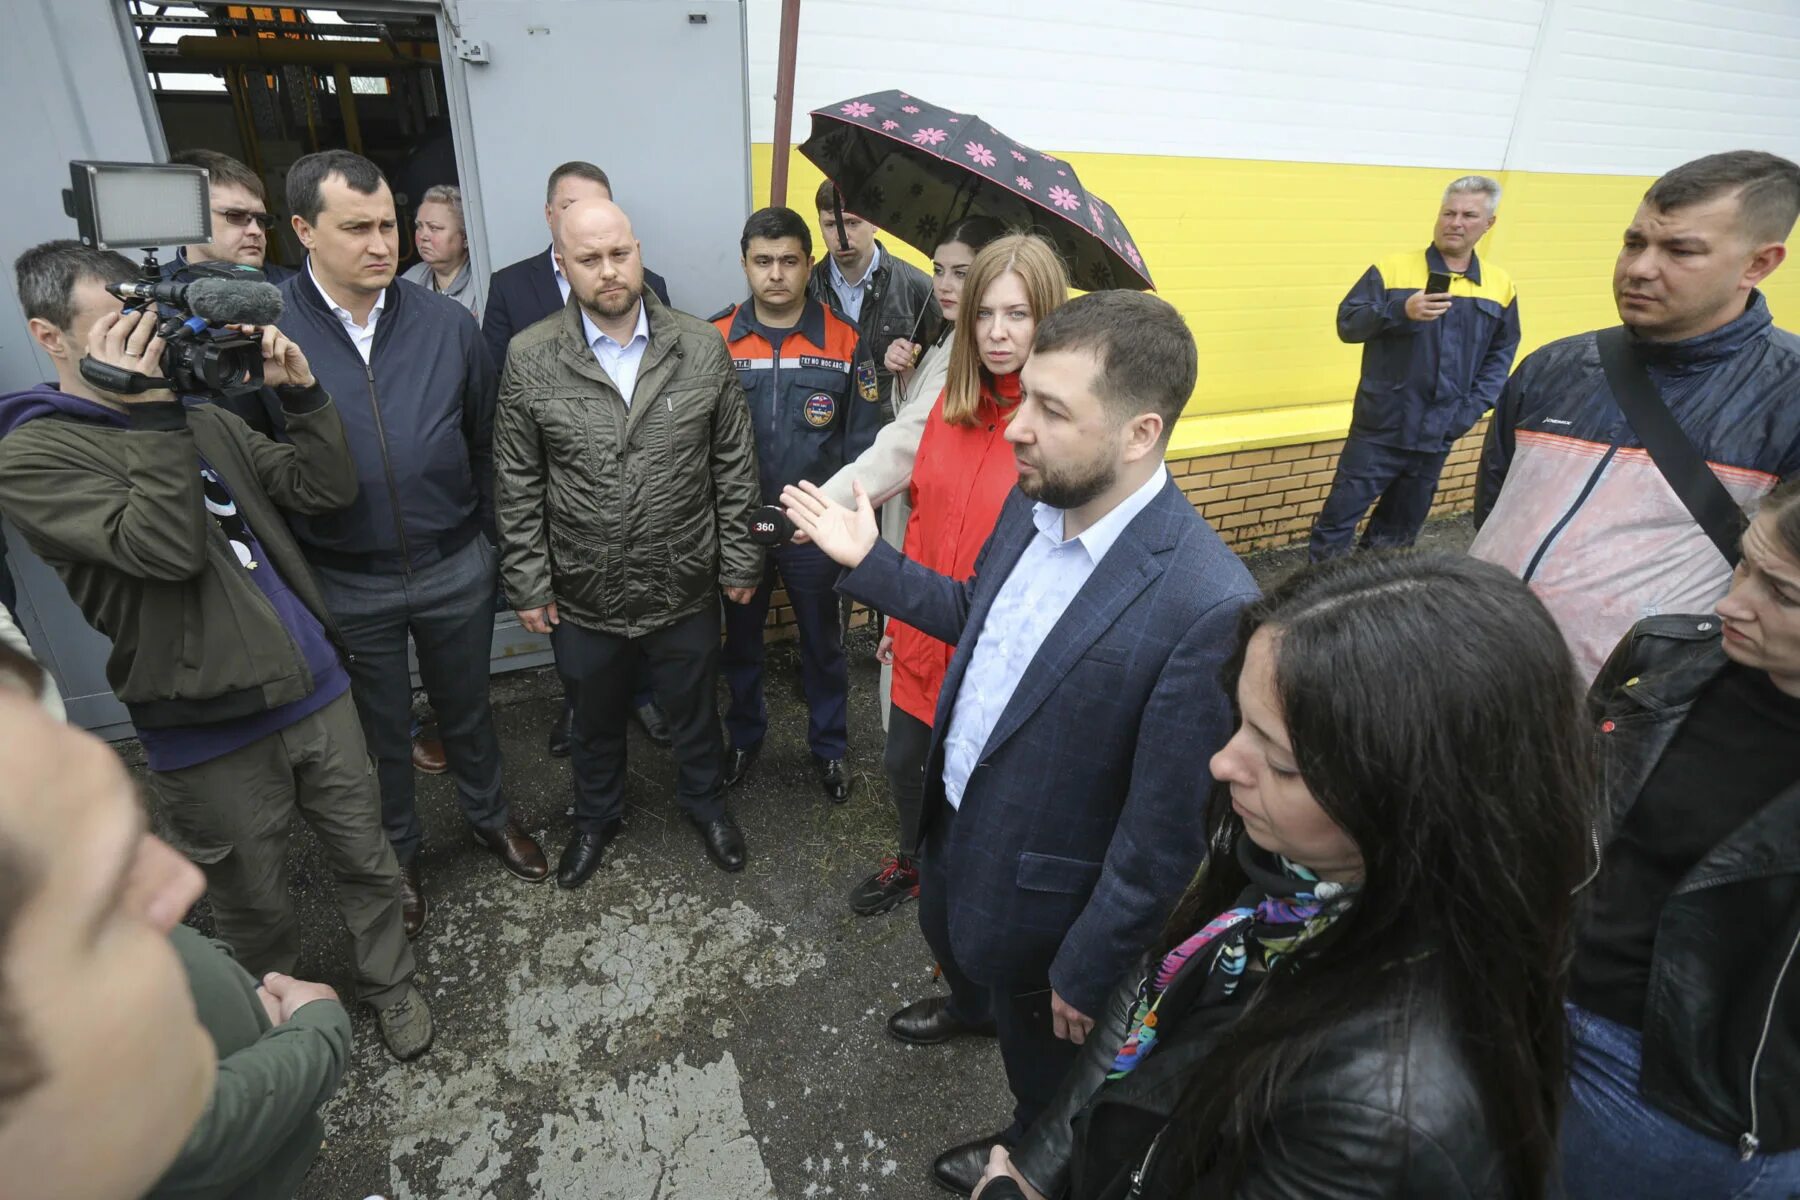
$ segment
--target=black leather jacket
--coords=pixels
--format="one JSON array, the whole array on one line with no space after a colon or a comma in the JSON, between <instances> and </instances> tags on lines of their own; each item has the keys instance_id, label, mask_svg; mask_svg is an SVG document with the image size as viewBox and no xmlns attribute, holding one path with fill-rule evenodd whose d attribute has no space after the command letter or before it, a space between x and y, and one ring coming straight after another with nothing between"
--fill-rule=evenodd
<instances>
[{"instance_id":1,"label":"black leather jacket","mask_svg":"<svg viewBox=\"0 0 1800 1200\"><path fill-rule=\"evenodd\" d=\"M1677 887L1659 915L1643 1028L1642 1094L1652 1105L1701 1132L1734 1144L1743 1156L1800 1148L1800 918L1800 785L1797 781L1711 850ZM1703 688L1726 666L1718 618L1710 616L1658 616L1639 622L1614 651L1589 694L1602 730L1608 829L1618 829ZM1764 926L1784 930L1776 940L1745 934L1744 913L1762 913ZM1794 760L1800 778L1800 747L1787 747Z\"/></svg>"},{"instance_id":2,"label":"black leather jacket","mask_svg":"<svg viewBox=\"0 0 1800 1200\"><path fill-rule=\"evenodd\" d=\"M1116 988L1048 1111L1034 1124L1012 1156L1019 1173L1052 1200L1231 1196L1244 1200L1275 1200L1300 1195L1351 1198L1498 1198L1506 1195L1503 1156L1488 1138L1480 1094L1445 1012L1428 955L1406 968L1415 980L1325 1038L1320 1050L1280 1094L1273 1117L1260 1132L1260 1153L1234 1188L1215 1176L1185 1182L1173 1178L1163 1140L1167 1121L1193 1073L1237 1014L1231 1008L1196 1009L1162 1016L1155 1051L1123 1080L1108 1084L1105 1078L1124 1039L1142 975L1154 968L1148 959ZM983 1192L983 1200L1021 1196L1011 1181L997 1181Z\"/></svg>"},{"instance_id":3,"label":"black leather jacket","mask_svg":"<svg viewBox=\"0 0 1800 1200\"><path fill-rule=\"evenodd\" d=\"M875 370L884 422L892 419L892 374L885 365L886 353L895 339L934 336L942 321L929 278L919 269L894 257L879 240L875 241L881 258L869 283L856 325L859 333L858 362ZM850 321L831 283L831 261L828 248L809 276L808 296L821 302L846 321Z\"/></svg>"}]
</instances>

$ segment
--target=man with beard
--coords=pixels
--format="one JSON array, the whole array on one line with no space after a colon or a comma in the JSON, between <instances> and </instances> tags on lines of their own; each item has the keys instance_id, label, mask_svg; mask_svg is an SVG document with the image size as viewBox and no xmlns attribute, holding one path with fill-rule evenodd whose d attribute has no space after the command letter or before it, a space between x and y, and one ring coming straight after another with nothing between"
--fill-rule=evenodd
<instances>
[{"instance_id":1,"label":"man with beard","mask_svg":"<svg viewBox=\"0 0 1800 1200\"><path fill-rule=\"evenodd\" d=\"M951 580L912 563L879 539L875 516L859 485L856 511L834 504L810 483L784 490L787 512L820 549L849 570L838 586L844 593L956 646L939 700L927 768L921 851L920 921L961 1012L991 1012L1016 1106L1008 1129L946 1150L932 1167L940 1184L967 1193L978 1182L993 1145L1011 1145L1048 1103L1111 987L1154 936L1203 856L1204 812L1212 780L1200 765L1228 738L1232 710L1219 681L1241 607L1256 594L1251 576L1167 476L1162 452L1196 380L1196 345L1178 313L1162 299L1110 290L1072 301L1043 319L1022 372L1023 398L1007 430L1021 477L968 581Z\"/></svg>"},{"instance_id":2,"label":"man with beard","mask_svg":"<svg viewBox=\"0 0 1800 1200\"><path fill-rule=\"evenodd\" d=\"M640 663L669 725L677 768L677 799L716 865L732 873L745 867L745 839L724 805L724 753L716 704L721 632L720 592L734 604L750 604L763 578L763 553L745 534L759 497L755 437L744 392L722 336L712 325L666 307L646 290L640 247L625 213L608 200L570 205L556 227L555 253L571 288L571 304L512 338L501 383L495 437L497 507L505 589L526 629L551 636L559 669L574 685L574 832L558 864L558 885L577 888L591 876L622 826L626 756L625 724Z\"/></svg>"}]
</instances>

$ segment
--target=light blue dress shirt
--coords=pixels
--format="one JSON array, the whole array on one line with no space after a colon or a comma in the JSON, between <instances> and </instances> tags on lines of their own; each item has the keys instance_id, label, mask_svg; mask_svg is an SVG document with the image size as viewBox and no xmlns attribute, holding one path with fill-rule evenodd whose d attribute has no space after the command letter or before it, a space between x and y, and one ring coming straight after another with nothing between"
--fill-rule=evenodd
<instances>
[{"instance_id":1,"label":"light blue dress shirt","mask_svg":"<svg viewBox=\"0 0 1800 1200\"><path fill-rule=\"evenodd\" d=\"M869 284L881 261L881 251L879 246L874 246L869 264L861 280L853 285L847 281L839 268L837 259L828 255L830 283L841 304L845 315L852 324L859 322L862 305Z\"/></svg>"},{"instance_id":2,"label":"light blue dress shirt","mask_svg":"<svg viewBox=\"0 0 1800 1200\"><path fill-rule=\"evenodd\" d=\"M637 374L647 347L649 334L646 306L640 300L636 326L632 336L623 346L597 327L583 308L581 312L585 335L590 348L599 364L616 385L628 409L631 405Z\"/></svg>"},{"instance_id":3,"label":"light blue dress shirt","mask_svg":"<svg viewBox=\"0 0 1800 1200\"><path fill-rule=\"evenodd\" d=\"M984 622L954 702L946 735L943 780L946 797L952 808L959 808L971 773L1027 669L1047 637L1128 524L1153 501L1168 479L1166 467L1159 467L1152 477L1076 538L1063 539L1065 511L1040 502L1032 510L1037 532L1000 588Z\"/></svg>"}]
</instances>

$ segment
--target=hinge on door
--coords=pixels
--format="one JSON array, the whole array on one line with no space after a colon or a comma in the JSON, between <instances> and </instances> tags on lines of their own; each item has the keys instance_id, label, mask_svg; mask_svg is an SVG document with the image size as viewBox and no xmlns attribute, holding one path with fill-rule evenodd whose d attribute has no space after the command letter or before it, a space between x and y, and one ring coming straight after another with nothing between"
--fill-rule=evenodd
<instances>
[{"instance_id":1,"label":"hinge on door","mask_svg":"<svg viewBox=\"0 0 1800 1200\"><path fill-rule=\"evenodd\" d=\"M453 42L454 51L458 59L466 62L478 64L488 64L490 61L487 44L481 41L457 36Z\"/></svg>"}]
</instances>

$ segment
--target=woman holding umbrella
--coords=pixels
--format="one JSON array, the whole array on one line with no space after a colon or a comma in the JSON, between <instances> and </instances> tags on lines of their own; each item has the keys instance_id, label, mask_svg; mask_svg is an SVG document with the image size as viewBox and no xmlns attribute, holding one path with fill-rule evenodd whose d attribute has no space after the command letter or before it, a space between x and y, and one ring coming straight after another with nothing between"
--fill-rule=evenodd
<instances>
[{"instance_id":1,"label":"woman holding umbrella","mask_svg":"<svg viewBox=\"0 0 1800 1200\"><path fill-rule=\"evenodd\" d=\"M958 578L967 577L1018 477L1012 449L1004 439L1005 421L1019 401L1019 372L1029 355L1037 324L1068 298L1066 266L1049 243L1033 235L1013 234L991 241L973 257L961 289L945 312L956 316L943 389L929 408L909 473L910 514L902 548L907 557L928 568ZM932 719L953 648L895 621L883 641L883 656L893 670L885 769L900 818L900 850L851 893L851 908L865 915L889 910L918 892L918 873L910 855L917 837ZM924 1006L936 1014L947 1009L943 997L934 997L901 1011L896 1020ZM911 1036L889 1024L902 1041L942 1041L952 1034ZM841 472L825 490L850 485ZM958 225L951 236L979 236ZM985 1014L964 1013L967 1022L981 1022ZM940 305L951 289L937 283ZM946 274L954 276L954 251Z\"/></svg>"}]
</instances>

